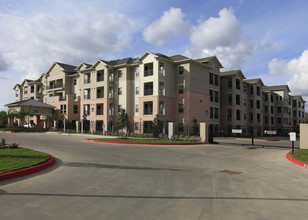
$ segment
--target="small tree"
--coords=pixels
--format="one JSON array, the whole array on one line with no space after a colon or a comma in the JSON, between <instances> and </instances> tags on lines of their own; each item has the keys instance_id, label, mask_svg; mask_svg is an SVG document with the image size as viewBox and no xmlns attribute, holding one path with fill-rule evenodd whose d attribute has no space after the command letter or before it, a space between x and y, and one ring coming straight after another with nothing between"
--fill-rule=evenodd
<instances>
[{"instance_id":1,"label":"small tree","mask_svg":"<svg viewBox=\"0 0 308 220\"><path fill-rule=\"evenodd\" d=\"M197 121L198 120L194 117L193 116L192 122L193 126L192 124L192 135L197 136L199 133L199 129Z\"/></svg>"},{"instance_id":2,"label":"small tree","mask_svg":"<svg viewBox=\"0 0 308 220\"><path fill-rule=\"evenodd\" d=\"M158 138L159 137L160 129L160 121L159 116L157 113L155 117L153 120L153 136L154 138Z\"/></svg>"},{"instance_id":3,"label":"small tree","mask_svg":"<svg viewBox=\"0 0 308 220\"><path fill-rule=\"evenodd\" d=\"M8 121L8 117L7 112L3 111L0 111L0 127L4 127Z\"/></svg>"},{"instance_id":4,"label":"small tree","mask_svg":"<svg viewBox=\"0 0 308 220\"><path fill-rule=\"evenodd\" d=\"M129 127L129 121L128 116L125 110L126 109L121 109L117 120L117 127L118 129L122 129L122 134L123 132L124 134L123 129L126 129L126 133Z\"/></svg>"},{"instance_id":5,"label":"small tree","mask_svg":"<svg viewBox=\"0 0 308 220\"><path fill-rule=\"evenodd\" d=\"M49 115L45 116L45 119L44 119L48 124L52 124L53 121L57 119L57 115L53 114L54 115ZM47 124L47 130L49 128Z\"/></svg>"}]
</instances>

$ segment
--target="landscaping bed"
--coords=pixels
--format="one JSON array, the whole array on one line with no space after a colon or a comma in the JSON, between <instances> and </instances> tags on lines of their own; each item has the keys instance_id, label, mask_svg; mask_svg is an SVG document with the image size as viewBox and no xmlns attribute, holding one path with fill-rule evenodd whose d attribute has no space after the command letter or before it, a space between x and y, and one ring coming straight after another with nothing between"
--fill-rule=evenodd
<instances>
[{"instance_id":1,"label":"landscaping bed","mask_svg":"<svg viewBox=\"0 0 308 220\"><path fill-rule=\"evenodd\" d=\"M297 149L299 150L295 150L295 154L291 154L290 152L289 156L298 161L308 164L308 149Z\"/></svg>"},{"instance_id":2,"label":"landscaping bed","mask_svg":"<svg viewBox=\"0 0 308 220\"><path fill-rule=\"evenodd\" d=\"M50 155L45 153L35 151L30 149L18 148L0 148L0 174L9 172L26 168L40 164L44 163L50 159Z\"/></svg>"}]
</instances>

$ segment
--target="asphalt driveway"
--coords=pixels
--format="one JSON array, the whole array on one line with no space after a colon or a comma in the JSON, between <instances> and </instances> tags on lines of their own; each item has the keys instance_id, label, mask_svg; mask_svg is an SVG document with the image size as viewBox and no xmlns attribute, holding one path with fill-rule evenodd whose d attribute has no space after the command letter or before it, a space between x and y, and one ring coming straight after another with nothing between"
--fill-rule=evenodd
<instances>
[{"instance_id":1,"label":"asphalt driveway","mask_svg":"<svg viewBox=\"0 0 308 220\"><path fill-rule=\"evenodd\" d=\"M6 138L7 143L20 142L21 146L50 153L58 159L55 166L41 173L18 179L0 183L0 219L123 219L248 219L307 219L308 213L308 170L291 163L284 158L288 150L278 148L262 149L264 148L250 149L239 146L225 145L169 146L131 145L92 143L84 142L85 137L72 135L42 134L0 134L0 138Z\"/></svg>"}]
</instances>

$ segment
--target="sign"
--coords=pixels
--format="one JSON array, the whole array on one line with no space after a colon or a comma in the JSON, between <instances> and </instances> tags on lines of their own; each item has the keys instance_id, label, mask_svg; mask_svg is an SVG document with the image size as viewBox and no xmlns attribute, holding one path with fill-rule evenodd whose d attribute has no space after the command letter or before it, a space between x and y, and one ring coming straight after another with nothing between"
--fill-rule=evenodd
<instances>
[{"instance_id":1,"label":"sign","mask_svg":"<svg viewBox=\"0 0 308 220\"><path fill-rule=\"evenodd\" d=\"M241 134L242 133L242 129L232 129L232 133L236 133Z\"/></svg>"},{"instance_id":2,"label":"sign","mask_svg":"<svg viewBox=\"0 0 308 220\"><path fill-rule=\"evenodd\" d=\"M296 141L296 132L290 132L290 141Z\"/></svg>"},{"instance_id":3,"label":"sign","mask_svg":"<svg viewBox=\"0 0 308 220\"><path fill-rule=\"evenodd\" d=\"M264 133L267 134L272 135L276 135L277 133L277 131L273 130L265 130Z\"/></svg>"}]
</instances>

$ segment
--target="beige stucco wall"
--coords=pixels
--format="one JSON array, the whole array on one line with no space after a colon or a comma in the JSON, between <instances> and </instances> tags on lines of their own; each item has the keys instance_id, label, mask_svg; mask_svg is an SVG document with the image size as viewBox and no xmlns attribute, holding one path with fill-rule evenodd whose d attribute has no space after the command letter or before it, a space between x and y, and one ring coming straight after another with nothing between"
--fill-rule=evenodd
<instances>
[{"instance_id":1,"label":"beige stucco wall","mask_svg":"<svg viewBox=\"0 0 308 220\"><path fill-rule=\"evenodd\" d=\"M308 124L300 124L300 149L308 149Z\"/></svg>"}]
</instances>

